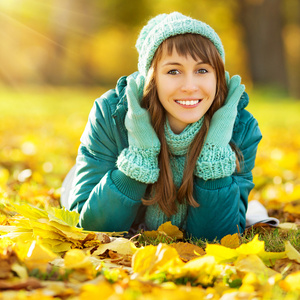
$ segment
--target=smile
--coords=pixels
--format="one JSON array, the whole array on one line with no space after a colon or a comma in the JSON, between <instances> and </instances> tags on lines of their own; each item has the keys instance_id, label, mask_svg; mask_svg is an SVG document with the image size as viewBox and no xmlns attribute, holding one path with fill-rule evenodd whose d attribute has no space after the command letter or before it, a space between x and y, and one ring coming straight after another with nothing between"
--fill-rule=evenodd
<instances>
[{"instance_id":1,"label":"smile","mask_svg":"<svg viewBox=\"0 0 300 300\"><path fill-rule=\"evenodd\" d=\"M176 100L175 102L182 105L188 106L192 106L197 104L202 100L200 99L198 100Z\"/></svg>"}]
</instances>

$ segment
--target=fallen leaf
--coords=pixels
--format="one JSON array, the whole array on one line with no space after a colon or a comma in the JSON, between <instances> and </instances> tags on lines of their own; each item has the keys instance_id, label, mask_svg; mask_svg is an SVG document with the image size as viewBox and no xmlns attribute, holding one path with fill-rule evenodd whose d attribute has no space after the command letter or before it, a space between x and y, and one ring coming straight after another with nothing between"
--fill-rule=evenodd
<instances>
[{"instance_id":1,"label":"fallen leaf","mask_svg":"<svg viewBox=\"0 0 300 300\"><path fill-rule=\"evenodd\" d=\"M218 263L226 262L232 262L237 258L239 254L237 253L236 249L231 249L221 245L213 244L207 244L205 250L207 255L209 255L214 256Z\"/></svg>"},{"instance_id":2,"label":"fallen leaf","mask_svg":"<svg viewBox=\"0 0 300 300\"><path fill-rule=\"evenodd\" d=\"M164 268L164 270L168 272L173 277L177 279L180 278L187 278L191 279L195 283L200 284L204 287L212 286L218 275L220 275L223 268L221 265L218 265L216 260L213 256L205 255L192 260L191 260L185 264L180 265L176 268L170 268L168 269Z\"/></svg>"},{"instance_id":3,"label":"fallen leaf","mask_svg":"<svg viewBox=\"0 0 300 300\"><path fill-rule=\"evenodd\" d=\"M0 252L0 279L7 279L11 277L12 273L12 267L18 260L17 253L16 255L15 251L10 247L7 248Z\"/></svg>"},{"instance_id":4,"label":"fallen leaf","mask_svg":"<svg viewBox=\"0 0 300 300\"><path fill-rule=\"evenodd\" d=\"M248 243L240 245L237 249L232 249L225 247L221 245L211 244L207 244L205 251L209 255L214 256L218 262L234 262L239 256L256 255L260 257L266 265L270 266L274 263L276 259L287 257L285 252L265 252L265 245L263 241L258 241L258 234L253 239L253 240Z\"/></svg>"},{"instance_id":5,"label":"fallen leaf","mask_svg":"<svg viewBox=\"0 0 300 300\"><path fill-rule=\"evenodd\" d=\"M269 277L273 276L277 274L277 272L267 267L266 266L263 262L257 255L252 254L238 259L237 260L234 265L235 265L236 269L244 273L253 273L259 276L264 276Z\"/></svg>"},{"instance_id":6,"label":"fallen leaf","mask_svg":"<svg viewBox=\"0 0 300 300\"><path fill-rule=\"evenodd\" d=\"M300 263L300 253L293 247L289 241L285 242L285 249L287 257L291 260L293 260L297 262L298 263Z\"/></svg>"},{"instance_id":7,"label":"fallen leaf","mask_svg":"<svg viewBox=\"0 0 300 300\"><path fill-rule=\"evenodd\" d=\"M81 289L80 300L84 300L103 299L109 299L115 292L113 285L112 285L105 281L101 281L100 283L96 284L85 284Z\"/></svg>"},{"instance_id":8,"label":"fallen leaf","mask_svg":"<svg viewBox=\"0 0 300 300\"><path fill-rule=\"evenodd\" d=\"M108 249L116 252L123 255L133 255L135 247L133 243L129 240L124 238L116 238L109 243L107 244L100 244L97 249L97 250L93 252L93 256L101 255L103 253Z\"/></svg>"},{"instance_id":9,"label":"fallen leaf","mask_svg":"<svg viewBox=\"0 0 300 300\"><path fill-rule=\"evenodd\" d=\"M176 249L181 259L186 262L191 260L192 259L197 258L200 256L205 255L205 251L200 247L189 243L180 242L176 243L173 243L169 245Z\"/></svg>"},{"instance_id":10,"label":"fallen leaf","mask_svg":"<svg viewBox=\"0 0 300 300\"><path fill-rule=\"evenodd\" d=\"M64 257L64 264L66 268L71 269L85 269L92 268L93 265L89 258L89 255L88 255L81 250L77 249L74 249L67 251Z\"/></svg>"},{"instance_id":11,"label":"fallen leaf","mask_svg":"<svg viewBox=\"0 0 300 300\"><path fill-rule=\"evenodd\" d=\"M284 212L286 212L293 215L300 215L300 200L296 201L295 201L291 203L286 204L284 208Z\"/></svg>"},{"instance_id":12,"label":"fallen leaf","mask_svg":"<svg viewBox=\"0 0 300 300\"><path fill-rule=\"evenodd\" d=\"M44 246L39 243L40 242L34 241L31 244L26 257L25 256L24 262L26 266L29 270L38 269L44 272L46 271L49 263L56 258L57 258L57 255Z\"/></svg>"},{"instance_id":13,"label":"fallen leaf","mask_svg":"<svg viewBox=\"0 0 300 300\"><path fill-rule=\"evenodd\" d=\"M14 216L10 220L11 226L0 226L0 232L5 234L1 237L9 238L14 241L21 242L26 242L38 239L40 244L43 244L57 254L62 254L72 248L76 248L93 247L102 243L103 242L109 242L110 238L105 233L98 233L86 232L76 226L78 222L79 214L77 213L68 211L64 209L50 208L47 210L43 210L28 204L16 205L6 205L12 209L16 209L17 213L22 214Z\"/></svg>"},{"instance_id":14,"label":"fallen leaf","mask_svg":"<svg viewBox=\"0 0 300 300\"><path fill-rule=\"evenodd\" d=\"M43 287L41 281L35 278L31 278L31 277L25 280L19 280L12 282L7 281L3 280L0 280L0 290L16 290L25 289L30 290L34 289L41 288Z\"/></svg>"},{"instance_id":15,"label":"fallen leaf","mask_svg":"<svg viewBox=\"0 0 300 300\"><path fill-rule=\"evenodd\" d=\"M183 239L183 232L179 230L179 228L171 223L171 221L169 221L165 223L161 225L160 225L156 231L144 231L144 233L143 234L148 237L152 237L154 238L159 236L160 235L165 235L173 239Z\"/></svg>"},{"instance_id":16,"label":"fallen leaf","mask_svg":"<svg viewBox=\"0 0 300 300\"><path fill-rule=\"evenodd\" d=\"M284 223L282 223L278 225L279 228L285 230L298 230L298 228L297 224L288 222Z\"/></svg>"},{"instance_id":17,"label":"fallen leaf","mask_svg":"<svg viewBox=\"0 0 300 300\"><path fill-rule=\"evenodd\" d=\"M161 243L157 246L150 245L136 251L132 258L132 266L134 273L139 276L147 276L152 274L157 271L161 268L167 263L174 259L179 259L179 256L175 248L165 244Z\"/></svg>"},{"instance_id":18,"label":"fallen leaf","mask_svg":"<svg viewBox=\"0 0 300 300\"><path fill-rule=\"evenodd\" d=\"M230 234L225 236L221 239L221 245L222 245L228 248L235 249L240 246L240 241L239 236L236 232L235 234L231 235Z\"/></svg>"},{"instance_id":19,"label":"fallen leaf","mask_svg":"<svg viewBox=\"0 0 300 300\"><path fill-rule=\"evenodd\" d=\"M284 289L284 290L288 292L291 291L300 291L300 284L299 286L300 278L300 271L295 273L294 273L287 276L283 281L279 282L280 287Z\"/></svg>"},{"instance_id":20,"label":"fallen leaf","mask_svg":"<svg viewBox=\"0 0 300 300\"><path fill-rule=\"evenodd\" d=\"M50 221L54 221L63 225L66 225L72 227L78 226L77 225L79 221L79 213L75 211L69 211L65 208L64 207L60 209L55 207L50 207L48 210L48 217Z\"/></svg>"}]
</instances>

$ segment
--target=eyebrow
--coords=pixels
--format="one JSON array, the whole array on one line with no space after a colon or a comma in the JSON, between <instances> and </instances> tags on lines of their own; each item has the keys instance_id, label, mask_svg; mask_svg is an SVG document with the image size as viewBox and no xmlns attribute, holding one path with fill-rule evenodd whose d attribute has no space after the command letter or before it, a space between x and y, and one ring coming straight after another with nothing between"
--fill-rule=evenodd
<instances>
[{"instance_id":1,"label":"eyebrow","mask_svg":"<svg viewBox=\"0 0 300 300\"><path fill-rule=\"evenodd\" d=\"M162 66L175 65L182 66L182 64L181 63L175 62L169 61L171 62L167 62L162 65ZM196 64L199 65L206 64L208 63L202 62L204 61L200 61Z\"/></svg>"}]
</instances>

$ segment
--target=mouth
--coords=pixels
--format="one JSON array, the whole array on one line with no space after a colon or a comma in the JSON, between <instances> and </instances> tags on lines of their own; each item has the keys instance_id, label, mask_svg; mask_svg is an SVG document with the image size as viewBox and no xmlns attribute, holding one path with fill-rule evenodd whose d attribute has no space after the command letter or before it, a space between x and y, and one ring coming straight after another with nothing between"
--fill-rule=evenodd
<instances>
[{"instance_id":1,"label":"mouth","mask_svg":"<svg viewBox=\"0 0 300 300\"><path fill-rule=\"evenodd\" d=\"M193 100L176 100L174 101L182 106L189 107L193 107L195 106L203 100L201 99L197 99Z\"/></svg>"}]
</instances>

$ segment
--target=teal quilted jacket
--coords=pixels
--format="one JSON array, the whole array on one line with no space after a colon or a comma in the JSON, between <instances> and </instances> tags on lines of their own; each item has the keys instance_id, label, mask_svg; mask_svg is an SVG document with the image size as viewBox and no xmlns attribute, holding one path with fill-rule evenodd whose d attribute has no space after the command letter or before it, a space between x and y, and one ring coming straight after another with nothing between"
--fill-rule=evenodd
<instances>
[{"instance_id":1,"label":"teal quilted jacket","mask_svg":"<svg viewBox=\"0 0 300 300\"><path fill-rule=\"evenodd\" d=\"M87 230L100 231L128 231L133 224L143 222L142 213L145 209L141 201L145 193L147 185L130 178L117 169L116 162L119 155L124 148L128 147L127 132L124 124L124 120L127 110L127 103L125 93L126 77L121 77L118 82L116 88L108 91L96 100L90 113L88 121L82 136L75 167L75 173L71 191L66 204L67 209L77 211L80 215L79 226ZM205 181L195 176L194 183L194 196L200 206L196 208L189 206L185 229L188 236L211 240L215 238L219 239L226 235L244 231L246 222L245 218L248 202L248 194L254 186L251 172L254 166L257 148L258 144L262 137L257 121L245 108L248 103L248 96L245 92L241 97L238 107L238 113L234 126L232 140L243 153L244 159L241 172L225 178Z\"/></svg>"}]
</instances>

